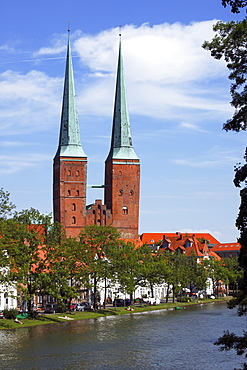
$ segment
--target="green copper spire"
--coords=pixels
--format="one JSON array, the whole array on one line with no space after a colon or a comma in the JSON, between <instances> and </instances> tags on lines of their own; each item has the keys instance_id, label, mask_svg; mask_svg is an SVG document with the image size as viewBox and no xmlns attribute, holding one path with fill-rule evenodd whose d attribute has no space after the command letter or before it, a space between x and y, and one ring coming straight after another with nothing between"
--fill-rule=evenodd
<instances>
[{"instance_id":1,"label":"green copper spire","mask_svg":"<svg viewBox=\"0 0 247 370\"><path fill-rule=\"evenodd\" d=\"M121 45L121 39L120 37L119 46L119 56L118 61L117 76L115 96L114 116L113 119L112 133L111 146L107 161L111 159L138 159L138 158L132 146L132 138L131 133L129 116L126 95L125 83L124 78L124 72L122 56Z\"/></svg>"},{"instance_id":2,"label":"green copper spire","mask_svg":"<svg viewBox=\"0 0 247 370\"><path fill-rule=\"evenodd\" d=\"M81 145L78 118L78 113L76 107L74 80L72 62L70 42L70 35L68 35L67 57L66 62L66 66L64 86L63 101L61 118L60 133L59 144L57 152L55 157L86 157Z\"/></svg>"}]
</instances>

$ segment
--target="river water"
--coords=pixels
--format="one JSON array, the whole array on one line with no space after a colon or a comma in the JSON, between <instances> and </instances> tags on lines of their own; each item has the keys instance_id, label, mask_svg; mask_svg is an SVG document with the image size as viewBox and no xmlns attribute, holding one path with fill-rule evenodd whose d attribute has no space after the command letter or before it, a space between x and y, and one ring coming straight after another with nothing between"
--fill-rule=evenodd
<instances>
[{"instance_id":1,"label":"river water","mask_svg":"<svg viewBox=\"0 0 247 370\"><path fill-rule=\"evenodd\" d=\"M163 369L170 370L174 369L195 370L225 370L239 368L244 359L233 351L221 352L213 344L216 339L223 334L224 330L234 331L238 335L242 335L243 330L246 330L246 318L237 316L236 310L228 310L225 304L214 303L206 305L196 306L181 310L162 310L146 313L117 316L47 325L30 328L22 328L15 330L0 331L0 370L22 370L91 369L123 370L132 369Z\"/></svg>"}]
</instances>

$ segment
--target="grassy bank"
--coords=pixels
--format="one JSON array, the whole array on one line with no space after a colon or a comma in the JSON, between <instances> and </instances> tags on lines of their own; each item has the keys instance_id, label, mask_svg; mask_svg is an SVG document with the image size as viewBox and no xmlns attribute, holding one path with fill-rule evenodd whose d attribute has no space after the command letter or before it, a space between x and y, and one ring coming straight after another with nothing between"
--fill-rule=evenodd
<instances>
[{"instance_id":1,"label":"grassy bank","mask_svg":"<svg viewBox=\"0 0 247 370\"><path fill-rule=\"evenodd\" d=\"M176 309L176 307L185 307L193 305L201 304L205 304L219 302L225 302L230 299L227 297L213 300L208 299L208 300L188 302L162 303L156 306L143 305L141 306L134 306L133 309L135 311L129 311L122 307L108 307L105 309L100 309L94 312L76 312L73 314L68 313L62 314L39 314L35 320L29 318L21 319L22 324L17 323L13 320L5 319L0 319L0 330L13 329L41 325L59 323L69 321L69 319L77 320L89 319L93 319L106 316L110 316L136 313L167 309ZM68 319L60 318L66 316Z\"/></svg>"}]
</instances>

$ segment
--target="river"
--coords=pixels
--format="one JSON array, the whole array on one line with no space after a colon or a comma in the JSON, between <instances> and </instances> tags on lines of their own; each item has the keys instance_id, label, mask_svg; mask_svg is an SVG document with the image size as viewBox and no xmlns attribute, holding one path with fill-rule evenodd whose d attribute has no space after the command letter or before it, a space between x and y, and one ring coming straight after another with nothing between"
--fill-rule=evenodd
<instances>
[{"instance_id":1,"label":"river","mask_svg":"<svg viewBox=\"0 0 247 370\"><path fill-rule=\"evenodd\" d=\"M239 368L244 359L233 351L225 352L218 351L218 347L213 345L214 341L226 330L233 331L240 336L246 328L246 318L237 316L236 310L229 310L224 303L214 303L205 305L195 306L180 310L161 310L144 313L77 321L12 330L0 331L0 370L24 370L91 369L123 370L134 369L161 369L170 370L174 369L195 370L225 370Z\"/></svg>"}]
</instances>

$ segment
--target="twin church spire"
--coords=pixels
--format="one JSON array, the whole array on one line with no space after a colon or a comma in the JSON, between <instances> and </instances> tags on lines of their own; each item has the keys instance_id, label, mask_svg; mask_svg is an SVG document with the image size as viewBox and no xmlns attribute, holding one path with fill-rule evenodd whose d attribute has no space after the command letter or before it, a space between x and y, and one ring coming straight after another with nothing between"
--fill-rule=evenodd
<instances>
[{"instance_id":1,"label":"twin church spire","mask_svg":"<svg viewBox=\"0 0 247 370\"><path fill-rule=\"evenodd\" d=\"M67 236L78 237L80 230L87 225L95 224L105 226L111 225L117 228L124 239L138 239L139 209L140 163L132 145L132 140L124 77L124 72L120 37L115 97L115 101L110 150L105 163L105 176L104 189L104 203L100 200L96 200L94 204L86 205L87 171L87 157L81 145L78 117L76 102L70 42L70 33L68 40L64 88L59 141L57 152L54 158L53 173L53 200L54 220L64 225Z\"/></svg>"},{"instance_id":2,"label":"twin church spire","mask_svg":"<svg viewBox=\"0 0 247 370\"><path fill-rule=\"evenodd\" d=\"M72 61L70 39L70 33L68 39L66 65L64 86L62 110L61 118L60 133L58 149L55 158L61 156L82 157L86 157L81 144L77 109L76 104L76 99ZM132 145L132 139L126 93L121 43L121 37L120 35L119 46L119 51L117 73L114 112L112 130L111 145L109 154L106 160L113 159L138 159Z\"/></svg>"}]
</instances>

